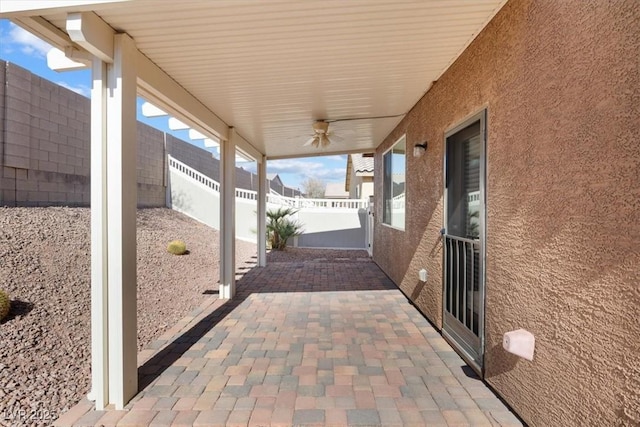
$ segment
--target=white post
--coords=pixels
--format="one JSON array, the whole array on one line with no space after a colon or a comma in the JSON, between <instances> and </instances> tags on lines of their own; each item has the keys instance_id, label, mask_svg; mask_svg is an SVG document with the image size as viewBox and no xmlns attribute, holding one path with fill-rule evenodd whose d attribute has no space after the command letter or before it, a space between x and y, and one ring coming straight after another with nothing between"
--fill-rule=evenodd
<instances>
[{"instance_id":1,"label":"white post","mask_svg":"<svg viewBox=\"0 0 640 427\"><path fill-rule=\"evenodd\" d=\"M107 73L107 166L108 264L108 287L109 391L109 401L120 410L137 392L137 320L136 243L136 216L137 194L136 160L137 156L136 113L136 96L137 92L136 69L136 49L133 41L127 34L116 34L114 38L114 62L108 66Z\"/></svg>"},{"instance_id":2,"label":"white post","mask_svg":"<svg viewBox=\"0 0 640 427\"><path fill-rule=\"evenodd\" d=\"M108 297L107 288L108 281L107 272L107 197L106 186L107 182L106 143L106 65L102 60L95 58L92 65L92 77L93 83L91 95L91 186L90 190L91 202L91 378L92 386L89 398L95 401L96 410L103 410L108 404L109 391L108 386L108 352L107 301Z\"/></svg>"},{"instance_id":3,"label":"white post","mask_svg":"<svg viewBox=\"0 0 640 427\"><path fill-rule=\"evenodd\" d=\"M235 295L235 154L236 150L235 145L236 130L230 127L229 132L229 139L220 143L221 156L220 197L220 277L219 298L230 299Z\"/></svg>"},{"instance_id":4,"label":"white post","mask_svg":"<svg viewBox=\"0 0 640 427\"><path fill-rule=\"evenodd\" d=\"M266 201L267 185L268 185L266 177L266 156L263 155L261 161L257 165L258 184L257 205L257 250L258 266L262 267L266 266Z\"/></svg>"}]
</instances>

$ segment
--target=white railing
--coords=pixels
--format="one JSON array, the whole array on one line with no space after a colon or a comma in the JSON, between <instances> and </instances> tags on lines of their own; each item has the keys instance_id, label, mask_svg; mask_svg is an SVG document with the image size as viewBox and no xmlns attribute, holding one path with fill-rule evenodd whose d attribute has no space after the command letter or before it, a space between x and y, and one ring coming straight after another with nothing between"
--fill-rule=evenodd
<instances>
[{"instance_id":1,"label":"white railing","mask_svg":"<svg viewBox=\"0 0 640 427\"><path fill-rule=\"evenodd\" d=\"M392 208L395 209L404 209L405 205L405 201L406 193L403 193L394 197L392 200Z\"/></svg>"},{"instance_id":2,"label":"white railing","mask_svg":"<svg viewBox=\"0 0 640 427\"><path fill-rule=\"evenodd\" d=\"M168 155L168 163L169 167L174 169L196 181L212 189L217 192L221 191L220 190L220 184L214 180L194 169L172 157Z\"/></svg>"},{"instance_id":3,"label":"white railing","mask_svg":"<svg viewBox=\"0 0 640 427\"><path fill-rule=\"evenodd\" d=\"M368 200L364 199L319 199L295 198L270 194L267 197L267 202L280 205L287 206L298 209L302 208L319 209L325 209L329 208L340 209L367 209L369 204Z\"/></svg>"},{"instance_id":4,"label":"white railing","mask_svg":"<svg viewBox=\"0 0 640 427\"><path fill-rule=\"evenodd\" d=\"M251 190L241 189L236 188L235 194L237 198L239 198L249 200L257 200L257 192Z\"/></svg>"},{"instance_id":5,"label":"white railing","mask_svg":"<svg viewBox=\"0 0 640 427\"><path fill-rule=\"evenodd\" d=\"M369 204L368 199L310 199L298 197L294 198L280 195L271 192L266 195L267 203L291 207L296 209L305 208L323 208L346 209L367 209ZM220 184L216 181L172 157L168 155L168 161L169 167L208 187L217 192L220 192ZM257 192L252 190L240 189L236 189L235 193L237 198L248 200L257 200Z\"/></svg>"}]
</instances>

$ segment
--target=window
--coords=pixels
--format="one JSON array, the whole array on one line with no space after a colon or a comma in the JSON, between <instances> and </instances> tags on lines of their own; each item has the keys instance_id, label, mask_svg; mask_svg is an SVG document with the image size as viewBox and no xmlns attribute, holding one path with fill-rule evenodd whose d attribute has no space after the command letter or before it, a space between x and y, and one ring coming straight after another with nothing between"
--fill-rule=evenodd
<instances>
[{"instance_id":1,"label":"window","mask_svg":"<svg viewBox=\"0 0 640 427\"><path fill-rule=\"evenodd\" d=\"M405 226L405 181L406 159L406 135L403 135L383 156L383 223L404 230Z\"/></svg>"}]
</instances>

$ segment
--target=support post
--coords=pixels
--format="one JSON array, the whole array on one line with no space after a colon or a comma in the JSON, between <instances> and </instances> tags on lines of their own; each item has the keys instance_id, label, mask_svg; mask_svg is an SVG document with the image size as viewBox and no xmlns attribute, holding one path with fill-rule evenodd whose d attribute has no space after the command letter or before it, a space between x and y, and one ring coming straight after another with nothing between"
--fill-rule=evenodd
<instances>
[{"instance_id":1,"label":"support post","mask_svg":"<svg viewBox=\"0 0 640 427\"><path fill-rule=\"evenodd\" d=\"M108 330L107 301L108 297L107 254L107 204L106 113L107 77L106 64L96 57L92 64L91 121L91 179L90 183L91 211L91 372L92 389L89 398L95 401L96 410L103 410L108 404L109 391L108 386Z\"/></svg>"},{"instance_id":2,"label":"support post","mask_svg":"<svg viewBox=\"0 0 640 427\"><path fill-rule=\"evenodd\" d=\"M135 62L136 49L133 40L125 34L114 35L114 60L112 64L107 64L97 57L92 62L91 139L91 272L92 390L89 397L95 400L96 409L101 410L113 403L116 409L122 409L138 391L137 364L137 330L136 223L137 189L136 77Z\"/></svg>"},{"instance_id":3,"label":"support post","mask_svg":"<svg viewBox=\"0 0 640 427\"><path fill-rule=\"evenodd\" d=\"M221 167L220 186L221 193L220 198L220 279L219 298L232 299L235 293L235 156L236 148L235 144L236 134L235 129L229 128L229 138L225 141L221 141L220 146Z\"/></svg>"},{"instance_id":4,"label":"support post","mask_svg":"<svg viewBox=\"0 0 640 427\"><path fill-rule=\"evenodd\" d=\"M257 164L258 185L257 198L257 250L258 266L262 267L266 266L266 195L267 189L266 166L266 156L262 155L262 161Z\"/></svg>"},{"instance_id":5,"label":"support post","mask_svg":"<svg viewBox=\"0 0 640 427\"><path fill-rule=\"evenodd\" d=\"M115 404L116 409L122 409L137 392L137 324L136 229L137 186L136 161L137 157L136 108L136 98L137 90L135 61L136 49L133 41L127 34L116 34L114 38L114 62L108 65L107 124L107 166L108 264L108 310L109 322L108 327L109 351L109 402Z\"/></svg>"}]
</instances>

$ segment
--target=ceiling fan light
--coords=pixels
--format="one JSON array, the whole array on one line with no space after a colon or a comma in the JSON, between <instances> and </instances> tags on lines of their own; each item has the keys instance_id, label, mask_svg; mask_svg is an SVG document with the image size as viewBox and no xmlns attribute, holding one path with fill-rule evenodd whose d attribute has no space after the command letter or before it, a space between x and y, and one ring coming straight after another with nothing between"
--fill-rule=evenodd
<instances>
[{"instance_id":1,"label":"ceiling fan light","mask_svg":"<svg viewBox=\"0 0 640 427\"><path fill-rule=\"evenodd\" d=\"M313 128L315 132L322 134L326 133L328 130L329 123L322 121L317 121L313 123Z\"/></svg>"}]
</instances>

